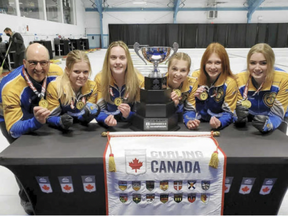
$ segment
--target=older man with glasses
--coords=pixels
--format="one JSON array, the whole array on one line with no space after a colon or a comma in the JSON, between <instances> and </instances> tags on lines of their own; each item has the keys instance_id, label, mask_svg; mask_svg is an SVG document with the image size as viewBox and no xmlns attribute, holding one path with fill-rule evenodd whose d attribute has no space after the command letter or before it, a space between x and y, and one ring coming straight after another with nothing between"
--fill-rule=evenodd
<instances>
[{"instance_id":1,"label":"older man with glasses","mask_svg":"<svg viewBox=\"0 0 288 216\"><path fill-rule=\"evenodd\" d=\"M3 78L0 84L0 124L2 132L10 144L23 134L37 130L45 123L47 118L50 114L50 112L47 108L48 104L46 100L46 86L58 76L64 74L62 69L59 65L50 64L49 59L49 52L42 44L34 43L27 47L25 54L25 59L23 59L23 65L19 67ZM20 183L20 193L21 203L25 211L29 214L33 214L33 209Z\"/></svg>"}]
</instances>

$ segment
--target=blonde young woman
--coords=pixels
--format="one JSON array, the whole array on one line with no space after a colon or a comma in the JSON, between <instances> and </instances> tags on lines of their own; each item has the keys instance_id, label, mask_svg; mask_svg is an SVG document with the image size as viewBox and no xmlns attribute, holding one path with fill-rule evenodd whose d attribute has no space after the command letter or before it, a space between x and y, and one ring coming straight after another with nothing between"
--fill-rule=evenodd
<instances>
[{"instance_id":1,"label":"blonde young woman","mask_svg":"<svg viewBox=\"0 0 288 216\"><path fill-rule=\"evenodd\" d=\"M80 122L87 123L89 122L99 114L100 108L96 105L97 99L97 87L95 82L88 79L91 74L91 67L89 59L87 55L82 51L78 50L74 50L67 55L65 71L63 75L59 77L54 81L50 83L47 89L47 96L48 108L51 112L50 116L47 120L48 124L65 129L67 129L73 124L73 120L79 120Z\"/></svg>"},{"instance_id":2,"label":"blonde young woman","mask_svg":"<svg viewBox=\"0 0 288 216\"><path fill-rule=\"evenodd\" d=\"M229 58L224 46L218 43L211 43L206 49L202 57L201 62L200 70L193 72L192 77L196 78L199 86L195 93L196 101L196 109L202 121L210 122L209 123L212 129L221 129L227 126L234 121L234 112L236 107L237 97L237 91L238 91L236 82L230 68Z\"/></svg>"},{"instance_id":3,"label":"blonde young woman","mask_svg":"<svg viewBox=\"0 0 288 216\"><path fill-rule=\"evenodd\" d=\"M167 82L169 88L174 89L171 93L171 98L174 102L177 109L177 113L182 113L184 122L188 129L195 129L199 126L200 122L196 117L195 103L195 99L194 95L197 87L192 88L195 83L195 79L188 76L190 69L191 63L191 59L187 53L178 52L170 58L168 64Z\"/></svg>"},{"instance_id":4,"label":"blonde young woman","mask_svg":"<svg viewBox=\"0 0 288 216\"><path fill-rule=\"evenodd\" d=\"M120 41L115 41L110 44L107 50L104 61L102 71L98 74L96 76L94 80L97 84L98 88L98 92L97 99L98 103L101 108L101 114L96 118L97 122L101 123L108 126L116 126L118 121L129 121L134 113L133 109L135 102L140 100L140 88L144 88L144 77L134 68L130 53L127 46L124 42Z\"/></svg>"},{"instance_id":5,"label":"blonde young woman","mask_svg":"<svg viewBox=\"0 0 288 216\"><path fill-rule=\"evenodd\" d=\"M238 100L236 109L236 113L238 117L237 123L244 123L249 120L252 120L252 124L261 132L265 133L276 129L281 123L287 113L288 99L288 73L279 70L275 70L274 66L275 60L275 56L271 47L268 44L260 43L253 46L250 50L247 56L247 71L237 74L237 82L239 89Z\"/></svg>"}]
</instances>

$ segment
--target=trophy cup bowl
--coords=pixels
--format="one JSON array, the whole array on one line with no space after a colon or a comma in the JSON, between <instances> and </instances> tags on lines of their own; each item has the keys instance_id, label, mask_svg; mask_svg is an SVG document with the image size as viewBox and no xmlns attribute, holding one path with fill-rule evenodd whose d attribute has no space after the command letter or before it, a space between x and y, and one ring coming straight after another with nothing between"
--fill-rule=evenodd
<instances>
[{"instance_id":1,"label":"trophy cup bowl","mask_svg":"<svg viewBox=\"0 0 288 216\"><path fill-rule=\"evenodd\" d=\"M164 74L160 74L160 70L158 69L158 65L163 62L169 60L177 51L179 46L178 43L174 42L173 47L159 46L141 46L137 41L134 45L134 49L136 53L144 62L147 66L147 62L153 63L153 69L147 78L145 76L145 89L140 89L140 102L136 104L136 112L133 118L132 123L132 130L151 131L160 131L175 130L179 129L178 122L178 115L177 115L174 103L171 99L171 89L167 88L167 78ZM142 55L139 54L141 50Z\"/></svg>"},{"instance_id":2,"label":"trophy cup bowl","mask_svg":"<svg viewBox=\"0 0 288 216\"><path fill-rule=\"evenodd\" d=\"M178 43L174 42L173 47L159 46L152 47L148 46L142 46L137 42L135 42L134 46L133 46L136 53L144 62L147 66L147 62L148 62L152 63L154 68L153 69L152 73L152 77L161 77L159 73L158 65L163 62L167 60L174 55L177 51L179 47ZM139 54L139 51L141 50L143 57ZM172 55L169 54L171 54L171 50L173 51Z\"/></svg>"}]
</instances>

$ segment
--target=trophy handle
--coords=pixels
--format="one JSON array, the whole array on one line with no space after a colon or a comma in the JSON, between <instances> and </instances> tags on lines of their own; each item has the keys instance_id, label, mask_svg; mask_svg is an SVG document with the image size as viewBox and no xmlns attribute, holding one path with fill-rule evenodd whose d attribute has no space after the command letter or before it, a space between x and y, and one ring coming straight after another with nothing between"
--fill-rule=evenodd
<instances>
[{"instance_id":1,"label":"trophy handle","mask_svg":"<svg viewBox=\"0 0 288 216\"><path fill-rule=\"evenodd\" d=\"M147 63L141 55L139 54L139 50L143 49L141 47L140 49L140 44L137 42L135 42L133 46L134 49L136 53L145 64L147 65Z\"/></svg>"},{"instance_id":2,"label":"trophy handle","mask_svg":"<svg viewBox=\"0 0 288 216\"><path fill-rule=\"evenodd\" d=\"M167 63L172 56L178 51L179 46L180 45L176 42L173 43L173 49L172 47L173 52L171 56L166 60L165 64L167 64Z\"/></svg>"}]
</instances>

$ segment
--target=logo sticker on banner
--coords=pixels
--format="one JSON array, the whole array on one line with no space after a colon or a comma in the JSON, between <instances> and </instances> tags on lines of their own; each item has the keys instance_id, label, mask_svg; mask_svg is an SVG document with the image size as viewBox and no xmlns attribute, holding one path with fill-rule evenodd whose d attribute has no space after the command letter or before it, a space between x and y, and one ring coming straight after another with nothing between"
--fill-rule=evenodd
<instances>
[{"instance_id":1,"label":"logo sticker on banner","mask_svg":"<svg viewBox=\"0 0 288 216\"><path fill-rule=\"evenodd\" d=\"M167 180L163 180L165 181L160 181L160 189L164 191L165 191L169 188L169 184Z\"/></svg>"},{"instance_id":2,"label":"logo sticker on banner","mask_svg":"<svg viewBox=\"0 0 288 216\"><path fill-rule=\"evenodd\" d=\"M123 191L127 189L127 181L118 181L118 187Z\"/></svg>"},{"instance_id":3,"label":"logo sticker on banner","mask_svg":"<svg viewBox=\"0 0 288 216\"><path fill-rule=\"evenodd\" d=\"M206 191L210 188L210 181L202 181L201 184L202 189Z\"/></svg>"},{"instance_id":4,"label":"logo sticker on banner","mask_svg":"<svg viewBox=\"0 0 288 216\"><path fill-rule=\"evenodd\" d=\"M265 178L262 186L259 193L262 195L266 195L270 194L271 190L272 190L273 186L275 183L277 179L275 178Z\"/></svg>"},{"instance_id":5,"label":"logo sticker on banner","mask_svg":"<svg viewBox=\"0 0 288 216\"><path fill-rule=\"evenodd\" d=\"M209 199L209 195L207 194L201 194L201 201L206 204L207 204Z\"/></svg>"},{"instance_id":6,"label":"logo sticker on banner","mask_svg":"<svg viewBox=\"0 0 288 216\"><path fill-rule=\"evenodd\" d=\"M83 188L85 192L95 192L96 190L96 185L95 176L82 176L82 178Z\"/></svg>"},{"instance_id":7,"label":"logo sticker on banner","mask_svg":"<svg viewBox=\"0 0 288 216\"><path fill-rule=\"evenodd\" d=\"M182 181L174 181L174 189L177 190L181 190L182 188Z\"/></svg>"},{"instance_id":8,"label":"logo sticker on banner","mask_svg":"<svg viewBox=\"0 0 288 216\"><path fill-rule=\"evenodd\" d=\"M196 200L196 194L192 193L188 194L188 200L190 203L194 203Z\"/></svg>"},{"instance_id":9,"label":"logo sticker on banner","mask_svg":"<svg viewBox=\"0 0 288 216\"><path fill-rule=\"evenodd\" d=\"M198 181L194 180L188 180L187 183L188 189L191 190L195 190L196 188L196 182Z\"/></svg>"},{"instance_id":10,"label":"logo sticker on banner","mask_svg":"<svg viewBox=\"0 0 288 216\"><path fill-rule=\"evenodd\" d=\"M232 185L233 177L226 177L225 182L225 193L229 193L231 185Z\"/></svg>"},{"instance_id":11,"label":"logo sticker on banner","mask_svg":"<svg viewBox=\"0 0 288 216\"><path fill-rule=\"evenodd\" d=\"M163 204L164 203L168 202L169 196L168 194L160 194L160 200Z\"/></svg>"},{"instance_id":12,"label":"logo sticker on banner","mask_svg":"<svg viewBox=\"0 0 288 216\"><path fill-rule=\"evenodd\" d=\"M141 200L141 194L133 194L133 200L137 205Z\"/></svg>"},{"instance_id":13,"label":"logo sticker on banner","mask_svg":"<svg viewBox=\"0 0 288 216\"><path fill-rule=\"evenodd\" d=\"M66 193L70 193L74 192L73 184L72 181L72 177L70 176L60 176L62 177L58 177L59 181L61 186L62 192Z\"/></svg>"},{"instance_id":14,"label":"logo sticker on banner","mask_svg":"<svg viewBox=\"0 0 288 216\"><path fill-rule=\"evenodd\" d=\"M152 191L155 187L155 181L146 181L146 186L147 190Z\"/></svg>"},{"instance_id":15,"label":"logo sticker on banner","mask_svg":"<svg viewBox=\"0 0 288 216\"><path fill-rule=\"evenodd\" d=\"M41 176L43 177L36 176L36 179L42 192L47 193L51 193L53 192L52 189L49 179L47 176Z\"/></svg>"},{"instance_id":16,"label":"logo sticker on banner","mask_svg":"<svg viewBox=\"0 0 288 216\"><path fill-rule=\"evenodd\" d=\"M157 132L118 132L112 133L108 132L107 136L108 140L103 160L105 173L106 201L107 214L112 215L177 215L181 214L186 215L223 215L224 185L226 162L226 156L210 132ZM212 153L215 157L215 152L217 153L219 161L218 166L210 162ZM112 153L114 157L113 169L110 169L109 160Z\"/></svg>"},{"instance_id":17,"label":"logo sticker on banner","mask_svg":"<svg viewBox=\"0 0 288 216\"><path fill-rule=\"evenodd\" d=\"M132 188L136 191L140 190L141 186L141 181L132 181Z\"/></svg>"},{"instance_id":18,"label":"logo sticker on banner","mask_svg":"<svg viewBox=\"0 0 288 216\"><path fill-rule=\"evenodd\" d=\"M126 194L119 194L119 198L122 203L126 203L128 199L128 195Z\"/></svg>"},{"instance_id":19,"label":"logo sticker on banner","mask_svg":"<svg viewBox=\"0 0 288 216\"><path fill-rule=\"evenodd\" d=\"M251 192L253 185L255 181L255 178L243 177L241 185L239 191L240 194L249 194Z\"/></svg>"},{"instance_id":20,"label":"logo sticker on banner","mask_svg":"<svg viewBox=\"0 0 288 216\"><path fill-rule=\"evenodd\" d=\"M153 202L155 198L155 194L146 194L146 201L149 203Z\"/></svg>"},{"instance_id":21,"label":"logo sticker on banner","mask_svg":"<svg viewBox=\"0 0 288 216\"><path fill-rule=\"evenodd\" d=\"M126 166L126 170L127 174L136 175L138 175L146 173L146 150L140 149L138 150L125 150Z\"/></svg>"},{"instance_id":22,"label":"logo sticker on banner","mask_svg":"<svg viewBox=\"0 0 288 216\"><path fill-rule=\"evenodd\" d=\"M183 198L183 194L174 194L174 200L176 203L180 203L181 202Z\"/></svg>"}]
</instances>

